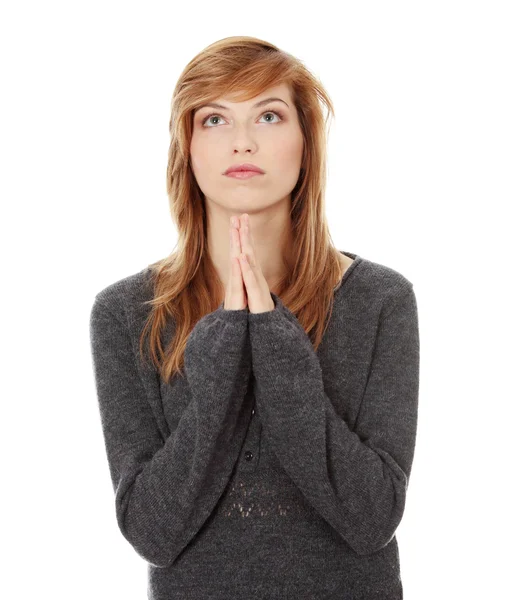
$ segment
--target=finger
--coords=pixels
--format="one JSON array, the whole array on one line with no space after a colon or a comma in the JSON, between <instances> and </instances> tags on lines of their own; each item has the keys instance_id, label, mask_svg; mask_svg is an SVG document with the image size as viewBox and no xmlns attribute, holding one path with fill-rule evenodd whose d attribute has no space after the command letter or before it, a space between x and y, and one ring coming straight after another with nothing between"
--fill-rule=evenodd
<instances>
[{"instance_id":1,"label":"finger","mask_svg":"<svg viewBox=\"0 0 521 600\"><path fill-rule=\"evenodd\" d=\"M232 273L232 279L231 277L233 291L235 291L242 286L242 274L240 265L237 257L232 257L231 261L232 261L231 269Z\"/></svg>"},{"instance_id":2,"label":"finger","mask_svg":"<svg viewBox=\"0 0 521 600\"><path fill-rule=\"evenodd\" d=\"M235 257L236 259L240 259L241 248L241 244L240 235L238 229L234 225L230 225L230 247L231 251L230 253L231 257Z\"/></svg>"},{"instance_id":3,"label":"finger","mask_svg":"<svg viewBox=\"0 0 521 600\"><path fill-rule=\"evenodd\" d=\"M241 251L247 255L250 267L254 270L256 269L256 261L254 249L253 244L253 240L251 235L249 226L244 219L241 219L240 236Z\"/></svg>"},{"instance_id":4,"label":"finger","mask_svg":"<svg viewBox=\"0 0 521 600\"><path fill-rule=\"evenodd\" d=\"M235 293L240 291L242 292L244 288L244 284L239 260L240 258L241 249L239 233L233 222L234 216L230 220L230 260L231 262L229 282L231 291Z\"/></svg>"},{"instance_id":5,"label":"finger","mask_svg":"<svg viewBox=\"0 0 521 600\"><path fill-rule=\"evenodd\" d=\"M257 279L249 261L249 258L246 253L242 252L239 260L243 279L248 292L250 295L256 291L258 291L258 286Z\"/></svg>"}]
</instances>

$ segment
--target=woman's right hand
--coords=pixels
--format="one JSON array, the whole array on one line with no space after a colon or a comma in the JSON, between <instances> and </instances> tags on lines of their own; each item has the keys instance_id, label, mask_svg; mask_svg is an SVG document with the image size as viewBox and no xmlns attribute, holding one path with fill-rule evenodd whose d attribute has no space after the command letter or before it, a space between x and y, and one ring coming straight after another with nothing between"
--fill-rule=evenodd
<instances>
[{"instance_id":1,"label":"woman's right hand","mask_svg":"<svg viewBox=\"0 0 521 600\"><path fill-rule=\"evenodd\" d=\"M247 293L243 279L241 266L239 261L241 252L240 234L238 227L240 225L238 217L232 216L230 219L229 235L230 245L230 265L228 281L225 294L224 307L225 310L238 310L246 308L247 304Z\"/></svg>"}]
</instances>

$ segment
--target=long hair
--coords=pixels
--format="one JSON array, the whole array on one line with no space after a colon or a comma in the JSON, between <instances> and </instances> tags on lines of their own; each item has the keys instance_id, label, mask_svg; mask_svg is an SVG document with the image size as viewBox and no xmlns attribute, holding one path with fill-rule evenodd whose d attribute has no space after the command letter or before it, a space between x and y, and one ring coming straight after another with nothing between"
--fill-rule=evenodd
<instances>
[{"instance_id":1,"label":"long hair","mask_svg":"<svg viewBox=\"0 0 521 600\"><path fill-rule=\"evenodd\" d=\"M271 86L287 83L291 91L304 140L304 149L300 175L291 195L291 249L286 248L283 258L286 271L276 290L271 289L295 315L317 350L330 318L335 287L342 275L339 253L334 247L325 218L325 205L327 122L334 113L332 102L318 79L310 73L300 60L264 40L246 36L233 36L218 41L207 47L190 61L181 74L173 93L169 126L170 136L167 170L167 190L171 216L178 231L177 251L149 266L153 274L153 299L146 301L152 308L144 325L140 340L141 358L148 332L150 357L165 384L177 373L181 374L185 346L190 332L199 319L218 308L224 297L223 287L208 252L206 214L203 195L194 176L190 162L190 147L193 128L193 115L197 107L222 96L232 96L239 101L250 100ZM175 333L163 349L162 334L170 318L175 322ZM323 115L321 101L327 109L327 117Z\"/></svg>"}]
</instances>

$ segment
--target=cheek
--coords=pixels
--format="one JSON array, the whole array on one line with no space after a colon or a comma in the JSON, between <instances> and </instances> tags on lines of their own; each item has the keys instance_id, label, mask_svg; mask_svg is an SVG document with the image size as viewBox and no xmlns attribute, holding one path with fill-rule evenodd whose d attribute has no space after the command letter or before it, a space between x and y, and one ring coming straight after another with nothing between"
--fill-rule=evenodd
<instances>
[{"instance_id":1,"label":"cheek","mask_svg":"<svg viewBox=\"0 0 521 600\"><path fill-rule=\"evenodd\" d=\"M302 142L297 139L290 140L286 138L285 140L276 146L273 150L270 162L279 173L285 173L291 176L295 172L299 172L302 160L302 156L303 146Z\"/></svg>"},{"instance_id":2,"label":"cheek","mask_svg":"<svg viewBox=\"0 0 521 600\"><path fill-rule=\"evenodd\" d=\"M195 174L204 172L212 162L212 156L215 156L215 152L212 151L211 146L198 137L193 136L190 148L191 159L191 163Z\"/></svg>"},{"instance_id":3,"label":"cheek","mask_svg":"<svg viewBox=\"0 0 521 600\"><path fill-rule=\"evenodd\" d=\"M289 167L293 166L295 163L300 169L303 147L303 139L302 132L298 128L288 132L288 130L284 131L283 132L281 127L281 134L273 145L272 152L272 156L275 160L274 164Z\"/></svg>"}]
</instances>

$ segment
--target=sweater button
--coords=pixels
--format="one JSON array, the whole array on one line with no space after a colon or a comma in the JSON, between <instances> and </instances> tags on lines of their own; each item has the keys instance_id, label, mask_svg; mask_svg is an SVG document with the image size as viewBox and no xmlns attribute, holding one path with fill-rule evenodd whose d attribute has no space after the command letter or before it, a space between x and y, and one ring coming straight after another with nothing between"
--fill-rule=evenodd
<instances>
[{"instance_id":1,"label":"sweater button","mask_svg":"<svg viewBox=\"0 0 521 600\"><path fill-rule=\"evenodd\" d=\"M250 451L246 451L245 453L245 457L247 461L251 461L253 457L253 453Z\"/></svg>"}]
</instances>

